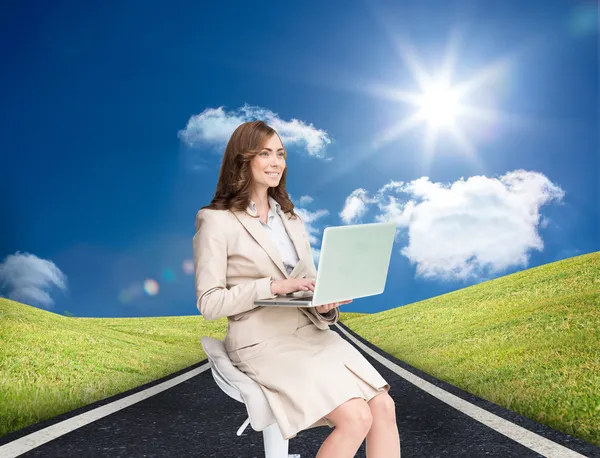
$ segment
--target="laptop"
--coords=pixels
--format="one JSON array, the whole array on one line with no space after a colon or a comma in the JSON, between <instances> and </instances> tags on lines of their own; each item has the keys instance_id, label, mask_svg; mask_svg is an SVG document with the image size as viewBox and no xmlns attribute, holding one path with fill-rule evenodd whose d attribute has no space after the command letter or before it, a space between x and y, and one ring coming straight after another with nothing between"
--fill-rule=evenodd
<instances>
[{"instance_id":1,"label":"laptop","mask_svg":"<svg viewBox=\"0 0 600 458\"><path fill-rule=\"evenodd\" d=\"M364 224L328 227L324 230L314 291L300 292L254 301L255 305L270 306L316 307L320 305L365 297L383 293L385 287L396 229L396 222L381 222Z\"/></svg>"}]
</instances>

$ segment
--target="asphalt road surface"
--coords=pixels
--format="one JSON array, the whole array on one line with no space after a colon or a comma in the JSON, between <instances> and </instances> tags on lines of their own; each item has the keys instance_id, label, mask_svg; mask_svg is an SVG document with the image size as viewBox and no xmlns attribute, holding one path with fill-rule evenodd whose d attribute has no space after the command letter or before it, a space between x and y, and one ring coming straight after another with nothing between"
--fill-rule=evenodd
<instances>
[{"instance_id":1,"label":"asphalt road surface","mask_svg":"<svg viewBox=\"0 0 600 458\"><path fill-rule=\"evenodd\" d=\"M196 365L165 378L116 396L23 429L0 438L0 457L6 458L18 456L30 458L73 457L97 458L176 457L264 457L262 434L248 426L240 437L235 434L247 417L244 406L223 393L214 382L206 360ZM391 385L390 395L395 399L401 442L402 457L510 457L529 458L545 456L558 458L583 457L600 457L600 448L547 427L464 392L415 369L369 344L342 325L331 327L359 348ZM314 457L318 449L331 430L326 426L301 432L289 445L289 453L296 458ZM364 442L356 457L365 457Z\"/></svg>"}]
</instances>

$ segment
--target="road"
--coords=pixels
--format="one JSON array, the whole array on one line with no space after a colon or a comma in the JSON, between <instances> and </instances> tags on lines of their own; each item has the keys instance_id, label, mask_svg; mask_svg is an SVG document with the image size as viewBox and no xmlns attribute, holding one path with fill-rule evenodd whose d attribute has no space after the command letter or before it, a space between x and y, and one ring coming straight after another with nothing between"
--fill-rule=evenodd
<instances>
[{"instance_id":1,"label":"road","mask_svg":"<svg viewBox=\"0 0 600 458\"><path fill-rule=\"evenodd\" d=\"M163 379L10 434L0 438L0 457L9 458L17 456L29 458L74 457L98 458L173 457L264 457L262 435L248 427L241 437L235 433L247 417L243 405L226 396L215 384L206 361ZM396 402L398 425L401 437L402 457L510 457L529 458L546 456L559 458L582 457L600 457L600 448L542 425L474 396L411 367L371 345L341 324L331 328L356 345L391 385L390 394ZM289 453L297 458L313 457L330 430L327 426L304 431L290 441ZM365 457L364 443L356 456Z\"/></svg>"}]
</instances>

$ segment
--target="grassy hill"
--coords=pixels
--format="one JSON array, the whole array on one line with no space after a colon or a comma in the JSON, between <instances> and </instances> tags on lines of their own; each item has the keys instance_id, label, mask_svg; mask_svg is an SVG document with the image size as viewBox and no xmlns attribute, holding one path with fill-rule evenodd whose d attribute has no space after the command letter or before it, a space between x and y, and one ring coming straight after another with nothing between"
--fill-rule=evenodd
<instances>
[{"instance_id":1,"label":"grassy hill","mask_svg":"<svg viewBox=\"0 0 600 458\"><path fill-rule=\"evenodd\" d=\"M349 327L388 352L416 367L473 393L563 431L600 446L600 364L598 353L600 346L600 253L592 253L510 275L421 302L375 314L342 313L342 321ZM40 421L160 378L204 359L199 337L206 335L222 339L226 333L227 320L207 321L201 317L117 318L111 319L66 317L0 298L0 436Z\"/></svg>"},{"instance_id":2,"label":"grassy hill","mask_svg":"<svg viewBox=\"0 0 600 458\"><path fill-rule=\"evenodd\" d=\"M388 353L423 371L469 392L542 423L600 446L600 251L526 270L416 303L375 314L344 318L345 325Z\"/></svg>"},{"instance_id":3,"label":"grassy hill","mask_svg":"<svg viewBox=\"0 0 600 458\"><path fill-rule=\"evenodd\" d=\"M196 363L206 358L200 343L201 336L206 335L223 339L227 328L227 320L207 321L198 316L143 318L114 318L110 319L66 317L19 303L0 298L0 431L0 436L23 427L128 390L165 376Z\"/></svg>"}]
</instances>

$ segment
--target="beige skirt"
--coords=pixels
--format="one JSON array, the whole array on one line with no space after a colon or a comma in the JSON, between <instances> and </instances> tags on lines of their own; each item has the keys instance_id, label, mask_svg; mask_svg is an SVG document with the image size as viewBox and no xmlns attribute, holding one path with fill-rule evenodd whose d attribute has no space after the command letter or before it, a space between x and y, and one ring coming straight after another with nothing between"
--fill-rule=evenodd
<instances>
[{"instance_id":1,"label":"beige skirt","mask_svg":"<svg viewBox=\"0 0 600 458\"><path fill-rule=\"evenodd\" d=\"M230 352L229 355L234 365L260 385L273 412L279 427L285 439L292 439L299 431L318 426L334 426L326 417L333 410L350 399L361 398L368 401L380 392L389 390L390 386L385 380L358 350L334 331L318 329L303 313L299 313L302 317L294 334L274 337L257 344Z\"/></svg>"}]
</instances>

